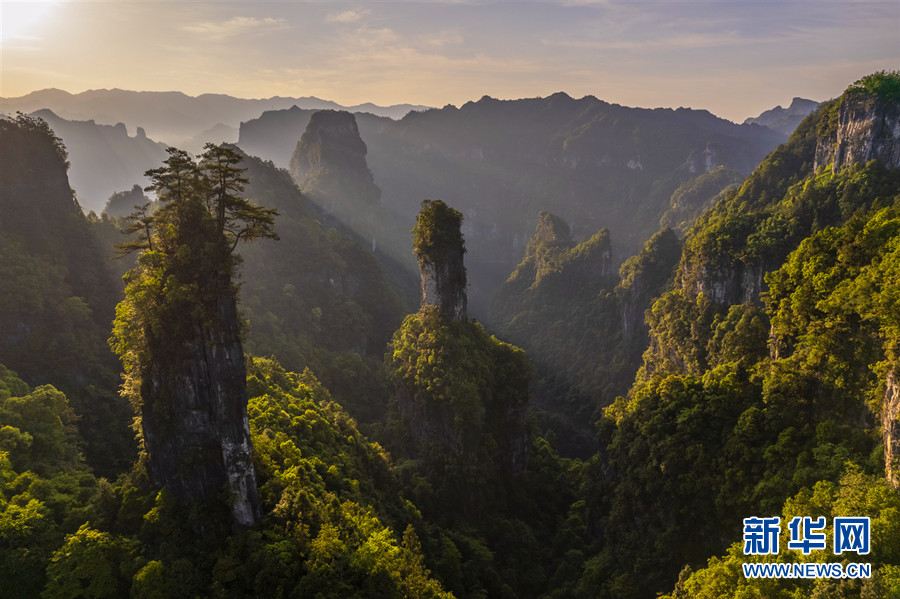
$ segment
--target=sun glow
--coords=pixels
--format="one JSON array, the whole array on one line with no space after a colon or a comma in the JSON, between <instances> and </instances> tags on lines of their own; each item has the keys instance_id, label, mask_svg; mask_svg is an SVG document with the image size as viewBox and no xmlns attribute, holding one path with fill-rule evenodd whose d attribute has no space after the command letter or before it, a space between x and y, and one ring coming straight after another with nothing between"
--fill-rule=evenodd
<instances>
[{"instance_id":1,"label":"sun glow","mask_svg":"<svg viewBox=\"0 0 900 599\"><path fill-rule=\"evenodd\" d=\"M18 39L27 39L35 37L35 29L53 8L61 2L31 1L10 1L2 0L0 4L0 42L7 42Z\"/></svg>"}]
</instances>

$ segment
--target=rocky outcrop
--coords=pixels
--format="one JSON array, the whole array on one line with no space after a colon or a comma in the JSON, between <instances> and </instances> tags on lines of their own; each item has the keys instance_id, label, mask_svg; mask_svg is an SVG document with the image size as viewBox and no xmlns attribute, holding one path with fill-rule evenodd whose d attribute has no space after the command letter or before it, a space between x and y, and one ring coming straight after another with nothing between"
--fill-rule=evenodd
<instances>
[{"instance_id":1,"label":"rocky outcrop","mask_svg":"<svg viewBox=\"0 0 900 599\"><path fill-rule=\"evenodd\" d=\"M419 264L422 290L421 307L431 305L436 306L450 319L460 322L467 321L466 270L464 264L465 245L461 232L462 214L440 201L425 200L413 231L414 239L414 251Z\"/></svg>"},{"instance_id":2,"label":"rocky outcrop","mask_svg":"<svg viewBox=\"0 0 900 599\"><path fill-rule=\"evenodd\" d=\"M885 474L888 481L894 488L900 488L900 375L895 367L888 372L886 379L886 389L882 411L882 431L885 456Z\"/></svg>"},{"instance_id":3,"label":"rocky outcrop","mask_svg":"<svg viewBox=\"0 0 900 599\"><path fill-rule=\"evenodd\" d=\"M636 341L642 348L646 343L648 330L644 316L645 312L670 283L681 252L681 242L673 230L666 228L653 236L638 255L625 262L620 269L619 273L621 280L615 289L620 309L622 338L626 341Z\"/></svg>"},{"instance_id":4,"label":"rocky outcrop","mask_svg":"<svg viewBox=\"0 0 900 599\"><path fill-rule=\"evenodd\" d=\"M149 139L139 131L135 137L129 137L126 125L119 123L114 126L98 124L93 121L72 121L61 118L49 110L39 110L32 115L45 120L65 143L71 162L69 181L85 211L93 210L99 213L110 196L117 191L130 188L135 184L145 184L144 172L154 168L166 158L166 145Z\"/></svg>"},{"instance_id":5,"label":"rocky outcrop","mask_svg":"<svg viewBox=\"0 0 900 599\"><path fill-rule=\"evenodd\" d=\"M165 337L158 342L167 344L164 359L152 361L143 374L141 394L144 399L142 418L143 436L149 459L149 472L153 483L167 488L179 502L214 499L225 489L229 492L234 525L245 526L254 524L260 520L260 506L252 460L247 408L246 374L237 318L234 295L224 295L217 299L215 325L196 323L181 343L173 348Z\"/></svg>"},{"instance_id":6,"label":"rocky outcrop","mask_svg":"<svg viewBox=\"0 0 900 599\"><path fill-rule=\"evenodd\" d=\"M693 174L698 173L706 173L711 171L724 163L722 156L721 147L717 143L710 142L704 151L695 151L690 154L687 163L688 171Z\"/></svg>"},{"instance_id":7,"label":"rocky outcrop","mask_svg":"<svg viewBox=\"0 0 900 599\"><path fill-rule=\"evenodd\" d=\"M888 168L900 168L900 102L883 100L868 94L848 93L843 96L839 109L836 135L823 136L818 139L815 157L815 168L832 163L833 172L837 172L843 167L876 159Z\"/></svg>"},{"instance_id":8,"label":"rocky outcrop","mask_svg":"<svg viewBox=\"0 0 900 599\"><path fill-rule=\"evenodd\" d=\"M758 263L749 265L739 262L715 268L710 268L706 265L697 266L687 262L682 266L681 275L682 285L693 297L703 293L716 305L722 307L748 302L756 304L760 304L760 294L764 289L764 273L768 271L766 266Z\"/></svg>"},{"instance_id":9,"label":"rocky outcrop","mask_svg":"<svg viewBox=\"0 0 900 599\"><path fill-rule=\"evenodd\" d=\"M290 162L290 174L312 205L321 210L320 220L327 226L335 226L341 229L349 229L371 243L374 253L384 225L379 206L381 193L366 162L367 146L360 136L354 115L343 111L326 110L313 113L301 138L297 144Z\"/></svg>"}]
</instances>

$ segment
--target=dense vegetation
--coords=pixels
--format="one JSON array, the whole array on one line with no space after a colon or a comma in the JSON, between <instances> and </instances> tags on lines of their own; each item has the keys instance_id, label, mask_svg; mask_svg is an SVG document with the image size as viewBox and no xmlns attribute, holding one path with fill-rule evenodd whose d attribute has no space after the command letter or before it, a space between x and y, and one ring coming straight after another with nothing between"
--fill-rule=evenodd
<instances>
[{"instance_id":1,"label":"dense vegetation","mask_svg":"<svg viewBox=\"0 0 900 599\"><path fill-rule=\"evenodd\" d=\"M395 480L382 449L366 440L347 413L340 409L311 374L292 375L270 360L254 360L248 366L250 423L265 519L260 527L233 535L227 528L211 526L213 519L201 510L184 511L167 492L150 486L143 461L113 482L93 477L79 453L75 417L64 396L50 386L31 389L6 369L0 369L0 412L4 423L0 456L0 590L4 597L96 597L119 596L151 597L242 596L249 594L271 597L316 593L323 597L449 597L425 567L416 529L423 521L414 508L397 495Z\"/></svg>"}]
</instances>

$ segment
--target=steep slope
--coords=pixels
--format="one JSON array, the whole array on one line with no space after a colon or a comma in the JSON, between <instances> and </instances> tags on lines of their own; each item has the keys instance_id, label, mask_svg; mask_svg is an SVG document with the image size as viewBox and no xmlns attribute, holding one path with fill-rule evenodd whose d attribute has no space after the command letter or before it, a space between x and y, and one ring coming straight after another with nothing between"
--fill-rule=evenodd
<instances>
[{"instance_id":1,"label":"steep slope","mask_svg":"<svg viewBox=\"0 0 900 599\"><path fill-rule=\"evenodd\" d=\"M640 355L646 345L647 334L642 314L670 282L680 248L680 242L672 231L667 229L653 236L639 255L631 258L617 270L612 262L612 243L609 232L604 229L582 243L576 244L566 223L549 212L542 212L534 235L529 242L522 262L493 296L489 323L504 337L524 348L535 365L537 375L531 393L541 429L552 431L558 448L564 455L588 456L595 451L593 423L599 418L601 409L627 390L640 363Z\"/></svg>"},{"instance_id":2,"label":"steep slope","mask_svg":"<svg viewBox=\"0 0 900 599\"><path fill-rule=\"evenodd\" d=\"M381 191L375 184L366 161L367 147L360 137L355 117L347 111L318 111L311 116L309 122L292 155L290 166L291 175L304 193L328 215L332 215L345 225L365 238L374 240L379 214L378 207Z\"/></svg>"},{"instance_id":3,"label":"steep slope","mask_svg":"<svg viewBox=\"0 0 900 599\"><path fill-rule=\"evenodd\" d=\"M67 179L67 151L45 122L22 115L15 120L0 119L0 258L0 361L19 373L30 385L52 383L69 394L74 407L83 417L79 425L87 444L86 451L90 464L105 474L122 466L122 455L131 448L130 417L128 405L117 398L118 368L105 342L117 298L117 287L107 265L111 252L102 246L73 196Z\"/></svg>"},{"instance_id":4,"label":"steep slope","mask_svg":"<svg viewBox=\"0 0 900 599\"><path fill-rule=\"evenodd\" d=\"M522 351L487 335L465 309L464 241L460 231L462 214L439 201L424 201L414 232L414 250L421 268L423 296L419 312L409 315L395 334L385 360L396 395L385 434L398 465L406 491L428 520L441 527L440 542L443 567L436 570L458 596L538 597L558 588L572 563L580 560L584 530L579 516L565 517L574 499L575 478L566 476L580 468L560 461L546 441L538 438L526 427L525 412L530 366Z\"/></svg>"},{"instance_id":5,"label":"steep slope","mask_svg":"<svg viewBox=\"0 0 900 599\"><path fill-rule=\"evenodd\" d=\"M741 517L778 514L869 515L886 536L894 533L882 509L890 509L890 499L877 479L893 472L895 416L892 386L896 370L897 212L900 202L900 170L877 160L815 167L816 147L838 147L838 123L856 134L841 157L865 157L867 148L892 148L897 138L890 128L870 125L891 119L900 98L900 74L879 73L854 83L841 98L823 105L800 125L788 143L774 151L747 180L700 219L687 235L673 290L662 295L647 314L651 343L632 391L607 409L600 424L603 451L596 465L592 508L603 549L585 568L582 583L597 590L594 596L647 597L673 586L682 567L699 567L739 538ZM686 590L736 596L738 587L776 597L827 591L837 597L856 597L896 587L897 555L889 549L872 557L874 579L842 583L754 582L727 576L717 561L691 579L686 569L674 597ZM866 489L872 501L852 504L835 500L852 485ZM739 573L739 545L734 545L726 562ZM841 559L831 554L816 554L815 560ZM784 551L778 560L793 561Z\"/></svg>"}]
</instances>

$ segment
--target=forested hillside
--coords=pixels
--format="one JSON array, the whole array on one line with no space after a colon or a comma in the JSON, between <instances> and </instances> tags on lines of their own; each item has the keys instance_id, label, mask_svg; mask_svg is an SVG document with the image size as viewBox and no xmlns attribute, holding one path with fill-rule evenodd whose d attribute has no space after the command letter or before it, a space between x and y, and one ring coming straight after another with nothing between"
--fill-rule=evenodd
<instances>
[{"instance_id":1,"label":"forested hillside","mask_svg":"<svg viewBox=\"0 0 900 599\"><path fill-rule=\"evenodd\" d=\"M737 596L751 586L770 596L888 597L898 589L896 491L883 479L895 453L892 383L896 360L897 208L900 201L900 170L881 148L898 143L890 128L900 107L900 76L881 73L860 80L839 99L825 104L802 123L789 142L772 153L738 190L732 191L687 234L674 288L658 299L647 314L651 341L633 388L606 410L600 425L603 447L591 485L591 508L604 548L585 570L609 596L644 596L670 588L681 567L697 567L741 538L741 518L753 516L870 516L879 550L866 558L874 564L871 580L748 582L735 564L745 559L736 543L725 560L711 559L708 570L683 572L674 596ZM853 160L816 164L816 156L842 147ZM839 561L843 558L824 552L808 558L786 550L780 560Z\"/></svg>"}]
</instances>

